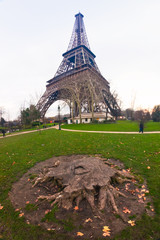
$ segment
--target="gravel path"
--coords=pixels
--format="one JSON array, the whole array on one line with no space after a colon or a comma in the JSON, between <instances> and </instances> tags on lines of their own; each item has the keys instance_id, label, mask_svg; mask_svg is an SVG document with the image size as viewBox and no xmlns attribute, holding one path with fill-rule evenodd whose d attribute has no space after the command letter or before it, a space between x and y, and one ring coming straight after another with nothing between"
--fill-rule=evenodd
<instances>
[{"instance_id":1,"label":"gravel path","mask_svg":"<svg viewBox=\"0 0 160 240\"><path fill-rule=\"evenodd\" d=\"M125 132L111 131L94 131L80 130L65 129L61 129L61 130L66 131L78 132L82 132L97 133L106 133L121 134L141 134L138 132ZM145 132L142 134L155 134L159 133L160 135L160 131L153 131L151 132Z\"/></svg>"}]
</instances>

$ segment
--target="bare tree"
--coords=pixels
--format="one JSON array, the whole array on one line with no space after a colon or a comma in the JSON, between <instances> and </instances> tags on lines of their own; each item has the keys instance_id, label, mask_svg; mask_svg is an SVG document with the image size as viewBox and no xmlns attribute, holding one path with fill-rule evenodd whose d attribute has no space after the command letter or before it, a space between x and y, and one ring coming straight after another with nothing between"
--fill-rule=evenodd
<instances>
[{"instance_id":1,"label":"bare tree","mask_svg":"<svg viewBox=\"0 0 160 240\"><path fill-rule=\"evenodd\" d=\"M5 111L4 107L0 107L0 118L2 118L2 117L5 112Z\"/></svg>"},{"instance_id":2,"label":"bare tree","mask_svg":"<svg viewBox=\"0 0 160 240\"><path fill-rule=\"evenodd\" d=\"M141 109L134 112L134 120L139 121L146 122L150 120L151 120L151 116L149 111L145 109L146 110L143 109Z\"/></svg>"},{"instance_id":3,"label":"bare tree","mask_svg":"<svg viewBox=\"0 0 160 240\"><path fill-rule=\"evenodd\" d=\"M152 113L152 117L153 121L158 122L160 122L160 105L158 105L154 107Z\"/></svg>"}]
</instances>

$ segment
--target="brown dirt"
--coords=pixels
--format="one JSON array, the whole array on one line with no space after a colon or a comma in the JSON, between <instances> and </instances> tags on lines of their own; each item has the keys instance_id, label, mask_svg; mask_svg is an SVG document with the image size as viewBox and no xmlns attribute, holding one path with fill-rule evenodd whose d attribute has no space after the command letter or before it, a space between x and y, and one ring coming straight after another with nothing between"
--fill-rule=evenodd
<instances>
[{"instance_id":1,"label":"brown dirt","mask_svg":"<svg viewBox=\"0 0 160 240\"><path fill-rule=\"evenodd\" d=\"M54 157L43 162L38 163L26 173L23 176L18 182L14 183L11 191L9 194L10 199L16 211L19 211L20 216L24 216L27 224L39 225L45 228L49 231L54 231L57 233L62 233L77 240L77 232L81 232L84 234L80 239L96 239L99 237L103 237L103 226L109 226L110 230L110 236L111 238L116 234L131 225L128 222L132 217L136 225L136 220L140 218L143 213L146 212L150 215L153 215L151 208L146 210L147 203L152 201L146 192L148 191L146 184L140 184L138 181L134 180L128 183L117 184L113 183L121 192L128 196L127 198L120 196L115 200L118 208L123 215L125 215L126 220L125 223L119 215L115 214L111 206L108 206L101 214L102 218L101 219L93 213L87 201L83 200L77 210L74 209L75 205L71 210L59 209L56 211L52 221L41 221L52 209L51 204L47 201L37 201L38 196L45 195L54 194L57 189L52 189L52 191L44 184L38 184L33 187L34 178L40 174L44 168L49 168L54 166L57 161L64 162L64 161L71 162L74 160L89 158L91 161L96 158L100 159L103 163L111 166L111 168L117 168L122 171L124 171L124 165L119 160L111 159L105 159L98 156L91 156L74 155L70 156L66 156ZM125 211L129 210L131 213L125 213ZM135 199L131 199L134 195ZM90 219L88 222L85 220Z\"/></svg>"}]
</instances>

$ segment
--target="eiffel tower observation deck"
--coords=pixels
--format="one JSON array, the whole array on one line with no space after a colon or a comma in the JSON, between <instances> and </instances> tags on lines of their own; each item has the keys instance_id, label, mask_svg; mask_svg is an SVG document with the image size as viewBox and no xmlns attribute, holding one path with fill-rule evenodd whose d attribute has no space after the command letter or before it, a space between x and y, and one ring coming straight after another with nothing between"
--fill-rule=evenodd
<instances>
[{"instance_id":1,"label":"eiffel tower observation deck","mask_svg":"<svg viewBox=\"0 0 160 240\"><path fill-rule=\"evenodd\" d=\"M67 51L62 55L63 59L58 69L53 78L47 81L46 90L38 102L37 107L41 113L41 117L44 117L48 109L52 104L58 100L63 100L69 105L70 109L70 115L74 120L74 117L79 115L81 119L81 113L86 112L91 112L94 120L94 112L105 112L115 116L121 111L114 97L110 92L110 88L109 83L101 74L95 61L95 54L91 51L88 40L83 20L84 16L80 13L75 15L75 21L70 41L68 47Z\"/></svg>"}]
</instances>

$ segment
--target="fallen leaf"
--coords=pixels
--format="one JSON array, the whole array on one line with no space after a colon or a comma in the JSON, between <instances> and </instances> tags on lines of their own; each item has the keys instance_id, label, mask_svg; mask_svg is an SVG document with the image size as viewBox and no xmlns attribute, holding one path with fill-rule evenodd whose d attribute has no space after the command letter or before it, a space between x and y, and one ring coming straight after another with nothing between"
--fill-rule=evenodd
<instances>
[{"instance_id":1,"label":"fallen leaf","mask_svg":"<svg viewBox=\"0 0 160 240\"><path fill-rule=\"evenodd\" d=\"M141 192L146 192L146 190L144 189L142 189Z\"/></svg>"},{"instance_id":2,"label":"fallen leaf","mask_svg":"<svg viewBox=\"0 0 160 240\"><path fill-rule=\"evenodd\" d=\"M103 236L110 236L110 232L105 232L104 231Z\"/></svg>"},{"instance_id":3,"label":"fallen leaf","mask_svg":"<svg viewBox=\"0 0 160 240\"><path fill-rule=\"evenodd\" d=\"M77 232L77 236L82 236L85 235L81 232Z\"/></svg>"},{"instance_id":4,"label":"fallen leaf","mask_svg":"<svg viewBox=\"0 0 160 240\"><path fill-rule=\"evenodd\" d=\"M131 194L134 195L135 195L135 190L130 190Z\"/></svg>"},{"instance_id":5,"label":"fallen leaf","mask_svg":"<svg viewBox=\"0 0 160 240\"><path fill-rule=\"evenodd\" d=\"M19 217L21 217L25 214L23 213L21 213L20 212Z\"/></svg>"},{"instance_id":6,"label":"fallen leaf","mask_svg":"<svg viewBox=\"0 0 160 240\"><path fill-rule=\"evenodd\" d=\"M104 226L103 229L104 232L109 231L110 231L110 228L108 226Z\"/></svg>"},{"instance_id":7,"label":"fallen leaf","mask_svg":"<svg viewBox=\"0 0 160 240\"><path fill-rule=\"evenodd\" d=\"M85 220L86 223L91 222L92 222L94 221L90 218L89 218Z\"/></svg>"},{"instance_id":8,"label":"fallen leaf","mask_svg":"<svg viewBox=\"0 0 160 240\"><path fill-rule=\"evenodd\" d=\"M76 210L79 210L79 208L80 207L76 206L75 205L74 210L78 211Z\"/></svg>"},{"instance_id":9,"label":"fallen leaf","mask_svg":"<svg viewBox=\"0 0 160 240\"><path fill-rule=\"evenodd\" d=\"M129 190L130 183L126 183L128 184L125 184L125 189L128 190Z\"/></svg>"},{"instance_id":10,"label":"fallen leaf","mask_svg":"<svg viewBox=\"0 0 160 240\"><path fill-rule=\"evenodd\" d=\"M131 168L128 168L127 171L128 172L130 173L131 172Z\"/></svg>"},{"instance_id":11,"label":"fallen leaf","mask_svg":"<svg viewBox=\"0 0 160 240\"><path fill-rule=\"evenodd\" d=\"M48 209L45 211L45 214L47 214L52 211Z\"/></svg>"},{"instance_id":12,"label":"fallen leaf","mask_svg":"<svg viewBox=\"0 0 160 240\"><path fill-rule=\"evenodd\" d=\"M4 209L3 208L3 207L0 203L0 210Z\"/></svg>"},{"instance_id":13,"label":"fallen leaf","mask_svg":"<svg viewBox=\"0 0 160 240\"><path fill-rule=\"evenodd\" d=\"M102 231L104 232L103 235L104 236L110 236L110 231L111 231L109 227L108 226L104 226Z\"/></svg>"},{"instance_id":14,"label":"fallen leaf","mask_svg":"<svg viewBox=\"0 0 160 240\"><path fill-rule=\"evenodd\" d=\"M127 207L123 207L124 210L122 211L125 213L131 213L131 212Z\"/></svg>"},{"instance_id":15,"label":"fallen leaf","mask_svg":"<svg viewBox=\"0 0 160 240\"><path fill-rule=\"evenodd\" d=\"M156 154L160 154L160 152L156 152L155 154L158 155Z\"/></svg>"},{"instance_id":16,"label":"fallen leaf","mask_svg":"<svg viewBox=\"0 0 160 240\"><path fill-rule=\"evenodd\" d=\"M128 222L131 226L135 226L135 221L131 220L128 221Z\"/></svg>"},{"instance_id":17,"label":"fallen leaf","mask_svg":"<svg viewBox=\"0 0 160 240\"><path fill-rule=\"evenodd\" d=\"M55 231L55 228L49 228L46 230L51 231ZM40 225L39 224L39 226L40 226Z\"/></svg>"},{"instance_id":18,"label":"fallen leaf","mask_svg":"<svg viewBox=\"0 0 160 240\"><path fill-rule=\"evenodd\" d=\"M137 181L134 179L130 180L134 183Z\"/></svg>"}]
</instances>

